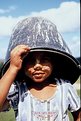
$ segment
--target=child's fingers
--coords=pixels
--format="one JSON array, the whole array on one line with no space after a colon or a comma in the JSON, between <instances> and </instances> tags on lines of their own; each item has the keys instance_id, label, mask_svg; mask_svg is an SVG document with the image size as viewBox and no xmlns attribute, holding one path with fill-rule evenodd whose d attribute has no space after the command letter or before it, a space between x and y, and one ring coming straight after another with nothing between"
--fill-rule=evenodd
<instances>
[{"instance_id":1,"label":"child's fingers","mask_svg":"<svg viewBox=\"0 0 81 121\"><path fill-rule=\"evenodd\" d=\"M19 69L21 69L24 56L27 54L29 54L27 53L31 50L30 49L28 46L24 45L20 45L16 46L11 52L10 59L10 65Z\"/></svg>"},{"instance_id":2,"label":"child's fingers","mask_svg":"<svg viewBox=\"0 0 81 121\"><path fill-rule=\"evenodd\" d=\"M12 51L11 54L16 55L23 57L24 55L30 51L30 48L28 46L24 45L20 45L16 46Z\"/></svg>"},{"instance_id":3,"label":"child's fingers","mask_svg":"<svg viewBox=\"0 0 81 121\"><path fill-rule=\"evenodd\" d=\"M30 50L30 48L28 46L24 45L19 45L15 47L13 51L15 51L18 52L16 51L21 52L26 52Z\"/></svg>"}]
</instances>

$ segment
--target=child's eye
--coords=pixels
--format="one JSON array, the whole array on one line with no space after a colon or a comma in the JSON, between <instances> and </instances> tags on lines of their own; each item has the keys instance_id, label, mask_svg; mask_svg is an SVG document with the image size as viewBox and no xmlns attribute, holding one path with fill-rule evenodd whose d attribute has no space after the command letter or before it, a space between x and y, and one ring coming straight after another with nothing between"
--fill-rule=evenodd
<instances>
[{"instance_id":1,"label":"child's eye","mask_svg":"<svg viewBox=\"0 0 81 121\"><path fill-rule=\"evenodd\" d=\"M28 60L28 64L34 65L36 60L33 58L32 58Z\"/></svg>"},{"instance_id":2,"label":"child's eye","mask_svg":"<svg viewBox=\"0 0 81 121\"><path fill-rule=\"evenodd\" d=\"M50 60L50 57L46 57L48 56L44 57L43 58L43 59L48 60Z\"/></svg>"},{"instance_id":3,"label":"child's eye","mask_svg":"<svg viewBox=\"0 0 81 121\"><path fill-rule=\"evenodd\" d=\"M49 57L45 57L40 61L45 62L50 62L50 58Z\"/></svg>"},{"instance_id":4,"label":"child's eye","mask_svg":"<svg viewBox=\"0 0 81 121\"><path fill-rule=\"evenodd\" d=\"M30 57L25 60L25 64L28 65L34 65L36 60L35 59L33 56L31 57Z\"/></svg>"}]
</instances>

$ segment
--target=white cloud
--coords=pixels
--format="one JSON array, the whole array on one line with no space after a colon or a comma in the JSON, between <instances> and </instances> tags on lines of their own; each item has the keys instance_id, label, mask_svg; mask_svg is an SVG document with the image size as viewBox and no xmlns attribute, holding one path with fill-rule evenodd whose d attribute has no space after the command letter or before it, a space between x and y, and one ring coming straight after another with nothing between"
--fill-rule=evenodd
<instances>
[{"instance_id":1,"label":"white cloud","mask_svg":"<svg viewBox=\"0 0 81 121\"><path fill-rule=\"evenodd\" d=\"M16 9L16 7L14 6L10 6L9 8L5 9L0 9L0 14L3 14L11 12L11 11Z\"/></svg>"},{"instance_id":2,"label":"white cloud","mask_svg":"<svg viewBox=\"0 0 81 121\"><path fill-rule=\"evenodd\" d=\"M56 24L59 31L62 32L72 32L77 30L78 28L79 30L80 24L80 4L75 2L65 2L61 4L59 8L54 8L46 10L39 12L32 12L29 16L41 16L45 17L49 19ZM0 17L0 35L10 35L10 33L13 27L17 22L19 20L23 18L28 17L26 16L22 16L15 18L11 16L5 17L7 16L4 16ZM11 10L16 9L12 6L8 9Z\"/></svg>"},{"instance_id":3,"label":"white cloud","mask_svg":"<svg viewBox=\"0 0 81 121\"><path fill-rule=\"evenodd\" d=\"M60 32L70 32L74 31L79 28L80 24L80 4L75 2L65 2L61 4L59 8L54 8L46 10L39 12L32 12L31 16L32 15L33 16L37 15L38 16L43 16L49 19L56 24L58 29L59 29Z\"/></svg>"},{"instance_id":4,"label":"white cloud","mask_svg":"<svg viewBox=\"0 0 81 121\"><path fill-rule=\"evenodd\" d=\"M11 16L7 17L3 17L5 16L1 17L0 18L0 36L3 36L10 35L12 27L12 24L13 26L15 22L15 18L14 20Z\"/></svg>"},{"instance_id":5,"label":"white cloud","mask_svg":"<svg viewBox=\"0 0 81 121\"><path fill-rule=\"evenodd\" d=\"M7 17L3 16L1 17L0 18L0 36L6 36L11 35L12 30L15 25L15 23L16 25L18 21L24 18L24 16L22 17L23 16L16 18L11 17L13 16L9 16Z\"/></svg>"},{"instance_id":6,"label":"white cloud","mask_svg":"<svg viewBox=\"0 0 81 121\"><path fill-rule=\"evenodd\" d=\"M75 36L70 39L72 40L67 41L68 46L69 46L73 56L78 57L80 57L80 37L79 37L75 35Z\"/></svg>"},{"instance_id":7,"label":"white cloud","mask_svg":"<svg viewBox=\"0 0 81 121\"><path fill-rule=\"evenodd\" d=\"M7 48L1 48L0 51L0 59L5 59L5 55L6 55Z\"/></svg>"}]
</instances>

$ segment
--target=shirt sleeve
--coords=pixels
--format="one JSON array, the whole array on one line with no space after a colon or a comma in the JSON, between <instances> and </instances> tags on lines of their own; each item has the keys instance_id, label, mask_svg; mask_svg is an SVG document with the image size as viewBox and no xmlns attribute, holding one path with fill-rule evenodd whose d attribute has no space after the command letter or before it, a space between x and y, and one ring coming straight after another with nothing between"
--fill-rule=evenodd
<instances>
[{"instance_id":1,"label":"shirt sleeve","mask_svg":"<svg viewBox=\"0 0 81 121\"><path fill-rule=\"evenodd\" d=\"M68 109L72 112L77 111L80 107L80 97L78 95L76 89L72 86L74 85L68 84L68 105L69 105Z\"/></svg>"},{"instance_id":2,"label":"shirt sleeve","mask_svg":"<svg viewBox=\"0 0 81 121\"><path fill-rule=\"evenodd\" d=\"M19 100L18 91L17 85L13 84L12 83L11 89L10 87L9 93L7 97L8 102L9 100L10 106L15 110L13 111L17 110L18 106L18 102L19 102L18 98Z\"/></svg>"},{"instance_id":3,"label":"shirt sleeve","mask_svg":"<svg viewBox=\"0 0 81 121\"><path fill-rule=\"evenodd\" d=\"M10 88L9 92L7 96L7 98L5 102L2 110L0 111L2 112L9 111L11 107L12 108L13 108L15 112L18 110L18 100L19 102L18 98L19 100L18 96L19 98L18 94L18 90L17 85L13 84L12 84Z\"/></svg>"}]
</instances>

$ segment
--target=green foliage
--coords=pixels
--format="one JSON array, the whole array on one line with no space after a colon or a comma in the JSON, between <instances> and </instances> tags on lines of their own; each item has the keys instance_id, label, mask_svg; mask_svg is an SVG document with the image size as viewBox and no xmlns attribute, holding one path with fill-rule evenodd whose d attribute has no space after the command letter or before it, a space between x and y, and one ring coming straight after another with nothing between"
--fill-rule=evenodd
<instances>
[{"instance_id":1,"label":"green foliage","mask_svg":"<svg viewBox=\"0 0 81 121\"><path fill-rule=\"evenodd\" d=\"M3 113L2 111L0 114L0 121L15 121L15 117L13 109L10 110L10 111Z\"/></svg>"},{"instance_id":2,"label":"green foliage","mask_svg":"<svg viewBox=\"0 0 81 121\"><path fill-rule=\"evenodd\" d=\"M0 114L0 121L15 121L15 117L13 109L12 108L9 112L1 113ZM73 120L72 114L68 111L69 116L70 120L70 121L74 121Z\"/></svg>"},{"instance_id":3,"label":"green foliage","mask_svg":"<svg viewBox=\"0 0 81 121\"><path fill-rule=\"evenodd\" d=\"M3 65L3 61L1 59L0 62L0 71Z\"/></svg>"}]
</instances>

